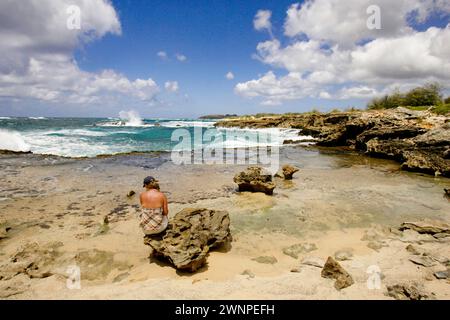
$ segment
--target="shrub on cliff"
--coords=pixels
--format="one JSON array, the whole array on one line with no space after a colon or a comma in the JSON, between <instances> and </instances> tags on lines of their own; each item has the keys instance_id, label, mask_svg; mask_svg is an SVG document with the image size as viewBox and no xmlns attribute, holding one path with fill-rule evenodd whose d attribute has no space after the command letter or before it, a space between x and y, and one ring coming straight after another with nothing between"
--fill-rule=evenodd
<instances>
[{"instance_id":1,"label":"shrub on cliff","mask_svg":"<svg viewBox=\"0 0 450 320\"><path fill-rule=\"evenodd\" d=\"M386 109L395 108L401 106L410 107L433 106L438 106L442 105L441 86L436 83L430 83L423 86L415 88L405 93L402 93L397 90L393 93L379 98L375 98L371 100L368 104L368 109Z\"/></svg>"}]
</instances>

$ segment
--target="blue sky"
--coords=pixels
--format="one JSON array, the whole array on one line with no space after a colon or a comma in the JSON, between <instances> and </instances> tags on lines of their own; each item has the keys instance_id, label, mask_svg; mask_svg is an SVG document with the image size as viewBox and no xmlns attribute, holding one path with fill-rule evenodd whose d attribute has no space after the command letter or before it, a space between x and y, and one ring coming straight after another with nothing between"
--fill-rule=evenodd
<instances>
[{"instance_id":1,"label":"blue sky","mask_svg":"<svg viewBox=\"0 0 450 320\"><path fill-rule=\"evenodd\" d=\"M389 0L366 1L311 0L307 6L303 1L217 1L73 0L43 0L38 4L24 0L19 6L16 2L0 3L0 48L5 55L0 60L0 116L18 115L41 116L116 116L122 110L135 110L145 117L194 117L206 114L227 113L248 114L260 112L299 112L314 109L324 110L354 106L363 108L370 99L398 88L405 90L430 81L439 81L447 94L450 84L450 30L448 26L450 6L445 0ZM81 30L66 29L67 7L73 4L81 9ZM365 23L369 16L365 9L375 3L380 9L381 29L369 30ZM229 72L233 73L234 79L224 77ZM166 57L158 56L158 52L164 52ZM185 56L181 62L176 55Z\"/></svg>"}]
</instances>

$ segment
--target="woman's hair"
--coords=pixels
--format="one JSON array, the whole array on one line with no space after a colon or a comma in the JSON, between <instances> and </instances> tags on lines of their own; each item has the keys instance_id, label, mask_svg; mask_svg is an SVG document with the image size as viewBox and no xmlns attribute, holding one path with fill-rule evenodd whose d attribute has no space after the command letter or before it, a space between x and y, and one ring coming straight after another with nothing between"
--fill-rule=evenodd
<instances>
[{"instance_id":1,"label":"woman's hair","mask_svg":"<svg viewBox=\"0 0 450 320\"><path fill-rule=\"evenodd\" d=\"M155 181L149 182L149 183L145 185L145 187L151 189L155 189L160 190L160 187L158 181L154 180Z\"/></svg>"}]
</instances>

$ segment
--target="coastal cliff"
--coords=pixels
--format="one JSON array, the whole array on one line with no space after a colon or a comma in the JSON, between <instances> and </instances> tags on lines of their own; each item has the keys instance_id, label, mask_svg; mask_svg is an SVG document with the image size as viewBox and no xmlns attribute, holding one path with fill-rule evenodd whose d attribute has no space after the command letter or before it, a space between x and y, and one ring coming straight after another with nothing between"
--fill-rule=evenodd
<instances>
[{"instance_id":1,"label":"coastal cliff","mask_svg":"<svg viewBox=\"0 0 450 320\"><path fill-rule=\"evenodd\" d=\"M402 169L450 177L450 116L437 115L429 111L416 111L401 107L395 109L362 111L319 113L289 114L276 116L258 117L247 116L235 119L229 119L217 122L214 126L229 128L233 127L254 129L275 127L301 129L301 135L310 135L317 139L317 146L346 147L366 153L367 155L391 159L401 162Z\"/></svg>"}]
</instances>

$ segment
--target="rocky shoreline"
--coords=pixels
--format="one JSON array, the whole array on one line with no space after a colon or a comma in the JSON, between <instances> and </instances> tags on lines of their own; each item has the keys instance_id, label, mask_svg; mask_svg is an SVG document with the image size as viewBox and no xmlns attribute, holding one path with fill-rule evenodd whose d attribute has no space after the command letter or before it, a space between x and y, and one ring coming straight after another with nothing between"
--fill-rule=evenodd
<instances>
[{"instance_id":1,"label":"rocky shoreline","mask_svg":"<svg viewBox=\"0 0 450 320\"><path fill-rule=\"evenodd\" d=\"M401 163L401 169L429 174L450 177L450 117L435 114L430 111L416 111L400 107L395 109L363 111L293 114L262 117L243 117L235 119L228 119L217 122L215 127L231 128L235 127L256 129L265 128L286 128L301 129L301 135L310 135L314 137L318 146L335 147L345 147L362 152L370 156L396 160Z\"/></svg>"}]
</instances>

